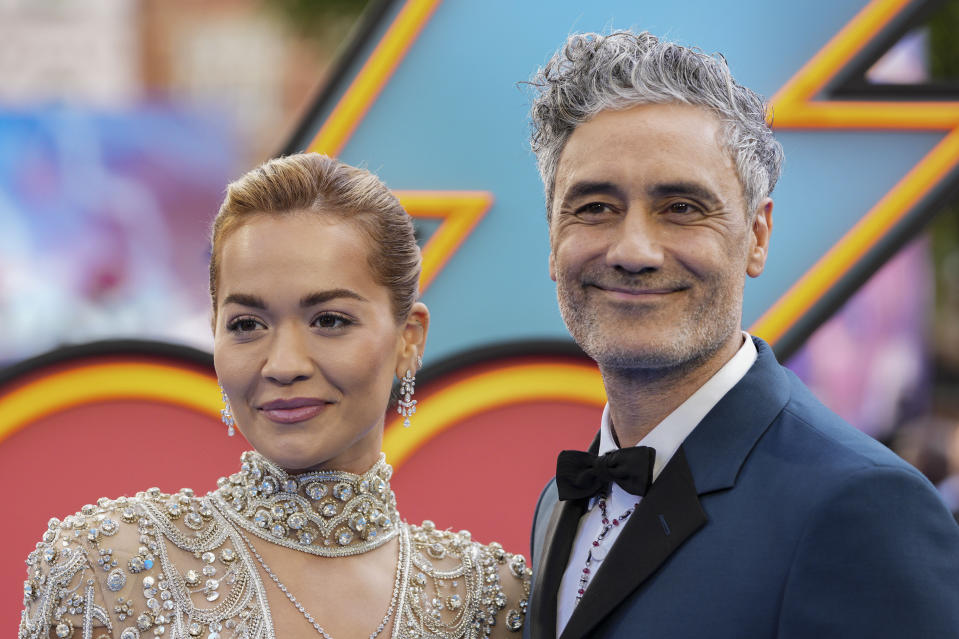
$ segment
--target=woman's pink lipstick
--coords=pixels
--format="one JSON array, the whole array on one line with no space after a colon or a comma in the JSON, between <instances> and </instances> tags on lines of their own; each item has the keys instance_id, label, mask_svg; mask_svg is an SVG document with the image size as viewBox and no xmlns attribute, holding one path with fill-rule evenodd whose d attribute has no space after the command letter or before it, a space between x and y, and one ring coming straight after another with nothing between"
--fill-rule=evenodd
<instances>
[{"instance_id":1,"label":"woman's pink lipstick","mask_svg":"<svg viewBox=\"0 0 959 639\"><path fill-rule=\"evenodd\" d=\"M293 398L276 400L262 404L259 408L271 421L290 424L304 421L315 417L326 408L328 402L313 398Z\"/></svg>"}]
</instances>

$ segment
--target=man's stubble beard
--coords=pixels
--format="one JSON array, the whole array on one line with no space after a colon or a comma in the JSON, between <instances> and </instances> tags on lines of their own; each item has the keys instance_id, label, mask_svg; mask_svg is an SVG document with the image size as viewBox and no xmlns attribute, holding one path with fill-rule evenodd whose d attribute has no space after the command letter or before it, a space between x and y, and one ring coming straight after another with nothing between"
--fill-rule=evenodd
<instances>
[{"instance_id":1,"label":"man's stubble beard","mask_svg":"<svg viewBox=\"0 0 959 639\"><path fill-rule=\"evenodd\" d=\"M597 309L599 305L580 282L576 281L572 290L566 285L564 277L557 277L557 294L560 311L567 328L574 340L598 365L603 373L615 373L633 376L669 376L682 375L707 361L726 344L731 334L741 330L741 316L738 308L731 305L742 302L731 300L730 292L721 286L719 282L700 282L703 289L714 292L680 318L655 317L652 321L669 322L672 327L664 342L645 344L641 348L634 347L620 337L639 329L633 326L624 326L614 320L615 311L610 309L604 322ZM650 321L638 316L634 322Z\"/></svg>"}]
</instances>

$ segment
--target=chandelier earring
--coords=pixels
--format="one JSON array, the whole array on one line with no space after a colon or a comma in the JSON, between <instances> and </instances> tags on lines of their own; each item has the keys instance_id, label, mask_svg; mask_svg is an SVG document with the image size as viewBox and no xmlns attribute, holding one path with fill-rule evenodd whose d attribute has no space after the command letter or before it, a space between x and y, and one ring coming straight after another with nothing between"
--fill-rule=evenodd
<instances>
[{"instance_id":1,"label":"chandelier earring","mask_svg":"<svg viewBox=\"0 0 959 639\"><path fill-rule=\"evenodd\" d=\"M226 394L224 389L220 386L221 395L224 403L224 407L221 411L221 419L227 427L227 435L232 438L235 434L235 422L228 396Z\"/></svg>"},{"instance_id":2,"label":"chandelier earring","mask_svg":"<svg viewBox=\"0 0 959 639\"><path fill-rule=\"evenodd\" d=\"M407 369L404 377L401 379L400 392L401 397L398 402L397 412L404 417L403 427L409 428L411 426L409 417L416 413L416 408L417 400L412 399L415 389L415 377L409 369Z\"/></svg>"}]
</instances>

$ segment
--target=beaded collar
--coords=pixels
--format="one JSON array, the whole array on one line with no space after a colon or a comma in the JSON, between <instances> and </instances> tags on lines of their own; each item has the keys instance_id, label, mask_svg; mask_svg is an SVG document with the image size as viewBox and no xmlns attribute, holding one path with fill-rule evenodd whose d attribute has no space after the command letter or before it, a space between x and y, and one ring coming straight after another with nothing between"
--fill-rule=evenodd
<instances>
[{"instance_id":1,"label":"beaded collar","mask_svg":"<svg viewBox=\"0 0 959 639\"><path fill-rule=\"evenodd\" d=\"M329 557L339 557L363 553L378 547L398 534L400 522L394 494L389 485L392 469L381 452L377 461L363 476L341 471L322 471L291 475L256 452L248 451L243 454L240 472L218 481L219 488L211 494L227 517L245 530L271 542L312 554Z\"/></svg>"}]
</instances>

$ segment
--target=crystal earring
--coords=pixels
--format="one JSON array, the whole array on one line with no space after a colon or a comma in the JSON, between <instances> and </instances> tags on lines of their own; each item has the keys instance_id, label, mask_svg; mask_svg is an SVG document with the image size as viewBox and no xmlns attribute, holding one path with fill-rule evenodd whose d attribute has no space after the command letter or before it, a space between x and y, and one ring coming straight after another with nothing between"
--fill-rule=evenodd
<instances>
[{"instance_id":1,"label":"crystal earring","mask_svg":"<svg viewBox=\"0 0 959 639\"><path fill-rule=\"evenodd\" d=\"M224 404L224 407L221 411L221 419L227 427L227 434L229 437L233 437L235 433L235 422L228 396L226 394L224 389L220 386L221 393Z\"/></svg>"},{"instance_id":2,"label":"crystal earring","mask_svg":"<svg viewBox=\"0 0 959 639\"><path fill-rule=\"evenodd\" d=\"M415 414L417 401L411 398L415 391L415 377L408 368L405 374L401 381L400 393L402 397L398 402L397 412L404 417L403 427L410 428L410 416Z\"/></svg>"}]
</instances>

